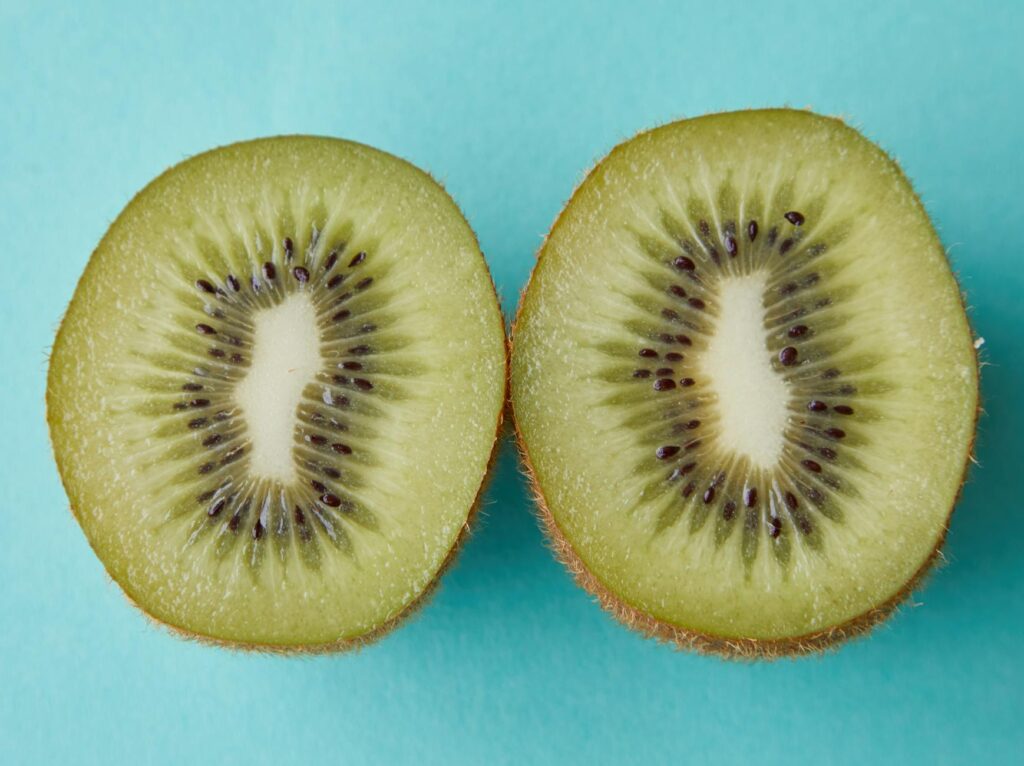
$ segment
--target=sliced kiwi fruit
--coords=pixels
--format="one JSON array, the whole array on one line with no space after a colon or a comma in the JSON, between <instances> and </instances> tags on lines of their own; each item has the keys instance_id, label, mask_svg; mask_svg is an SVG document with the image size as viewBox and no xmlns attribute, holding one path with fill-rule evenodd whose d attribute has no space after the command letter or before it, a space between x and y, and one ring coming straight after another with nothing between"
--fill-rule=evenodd
<instances>
[{"instance_id":1,"label":"sliced kiwi fruit","mask_svg":"<svg viewBox=\"0 0 1024 766\"><path fill-rule=\"evenodd\" d=\"M58 467L75 516L108 572L135 604L158 621L187 634L235 646L284 651L332 650L357 645L390 629L420 601L449 560L465 531L489 466L505 402L505 330L492 281L471 230L448 194L422 170L380 151L344 140L286 136L236 144L191 158L152 181L117 218L90 259L57 334L48 374L47 413Z\"/></svg>"},{"instance_id":2,"label":"sliced kiwi fruit","mask_svg":"<svg viewBox=\"0 0 1024 766\"><path fill-rule=\"evenodd\" d=\"M590 173L557 220L541 251L514 325L510 388L519 438L555 548L580 581L618 618L648 634L685 646L732 656L770 657L819 650L868 629L891 613L937 558L972 448L978 405L978 367L973 339L958 288L937 235L906 177L887 155L844 122L801 111L771 110L719 114L669 124L621 144Z\"/></svg>"}]
</instances>

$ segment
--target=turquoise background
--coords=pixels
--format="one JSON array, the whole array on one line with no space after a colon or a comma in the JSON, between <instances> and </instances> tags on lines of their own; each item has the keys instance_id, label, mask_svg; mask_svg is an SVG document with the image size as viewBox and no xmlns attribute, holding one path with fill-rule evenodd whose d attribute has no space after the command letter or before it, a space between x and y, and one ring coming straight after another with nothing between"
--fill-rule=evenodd
<instances>
[{"instance_id":1,"label":"turquoise background","mask_svg":"<svg viewBox=\"0 0 1024 766\"><path fill-rule=\"evenodd\" d=\"M1020 763L1024 751L1022 637L1024 626L1020 437L1024 430L1024 290L1021 122L1024 117L1024 2L688 3L678 1L632 7L609 3L262 3L247 7L225 3L0 3L0 394L0 763L286 763L304 761L387 764L710 763ZM70 515L52 462L43 415L46 359L53 332L91 250L127 200L158 172L193 153L242 138L296 132L343 136L383 147L428 169L445 183L478 233L508 312L513 310L544 232L588 166L633 131L675 118L726 109L786 103L846 116L901 160L937 223L967 294L987 362L978 461L950 530L946 566L893 622L831 656L747 666L673 651L621 629L579 590L546 550L510 447L504 447L481 524L430 606L402 630L356 655L296 660L234 654L180 641L146 623L107 578Z\"/></svg>"}]
</instances>

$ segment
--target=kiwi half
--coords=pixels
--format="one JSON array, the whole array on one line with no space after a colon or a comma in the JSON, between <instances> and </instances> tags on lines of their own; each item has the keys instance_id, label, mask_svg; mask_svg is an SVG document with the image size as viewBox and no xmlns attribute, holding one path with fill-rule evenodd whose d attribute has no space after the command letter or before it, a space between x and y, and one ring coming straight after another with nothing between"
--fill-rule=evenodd
<instances>
[{"instance_id":1,"label":"kiwi half","mask_svg":"<svg viewBox=\"0 0 1024 766\"><path fill-rule=\"evenodd\" d=\"M190 635L239 646L286 652L342 649L381 634L407 614L435 581L467 528L496 440L505 399L506 355L504 327L495 291L473 233L451 199L435 181L408 163L363 145L321 137L282 137L236 144L197 156L169 170L146 187L116 219L90 260L56 338L48 375L47 412L56 459L75 516L108 572L140 608L159 621Z\"/></svg>"},{"instance_id":2,"label":"kiwi half","mask_svg":"<svg viewBox=\"0 0 1024 766\"><path fill-rule=\"evenodd\" d=\"M683 646L729 655L769 657L818 650L869 628L893 610L936 559L970 456L978 404L978 370L973 340L956 282L931 223L902 171L881 150L843 122L802 111L770 110L719 114L678 122L642 134L614 149L586 178L550 231L522 300L513 333L511 393L521 447L556 551L586 588L624 623Z\"/></svg>"}]
</instances>

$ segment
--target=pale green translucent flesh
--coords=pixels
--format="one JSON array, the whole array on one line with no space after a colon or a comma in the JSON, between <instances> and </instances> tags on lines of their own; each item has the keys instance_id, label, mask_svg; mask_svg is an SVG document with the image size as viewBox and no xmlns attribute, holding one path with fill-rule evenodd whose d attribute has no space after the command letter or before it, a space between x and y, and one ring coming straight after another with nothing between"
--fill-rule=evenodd
<instances>
[{"instance_id":1,"label":"pale green translucent flesh","mask_svg":"<svg viewBox=\"0 0 1024 766\"><path fill-rule=\"evenodd\" d=\"M585 181L560 217L542 251L515 328L511 383L517 423L548 507L560 531L596 578L622 601L669 624L697 632L728 637L783 638L807 635L854 619L898 594L930 558L942 537L968 461L977 405L977 368L970 330L944 252L919 202L899 169L876 147L838 121L792 110L725 114L678 123L644 134L616 149ZM874 357L872 377L892 384L863 399L870 421L859 424L868 441L848 452L860 463L854 499L845 500L843 522L821 520L823 547L795 544L790 565L781 567L763 543L751 567L742 566L737 533L719 547L709 529L694 535L683 522L657 532L658 509L640 501L647 479L636 472L654 448L622 425L623 414L607 406L611 389L602 379L610 360L598 347L639 342L625 327L647 317L630 298L647 290L642 274L652 268L651 254L639 246L637 232L656 236L660 210L687 219L681 200L704 199L706 212L734 206L739 198L739 219L777 220L786 209L812 208L819 231L842 227L842 241L820 258L833 293L847 296L840 311L848 344L837 355L836 364ZM723 178L731 191L716 199Z\"/></svg>"},{"instance_id":2,"label":"pale green translucent flesh","mask_svg":"<svg viewBox=\"0 0 1024 766\"><path fill-rule=\"evenodd\" d=\"M58 334L48 375L48 417L56 456L73 511L110 574L143 609L174 627L217 639L278 646L327 644L361 636L382 626L415 601L434 580L464 528L487 468L504 399L504 329L492 284L472 233L448 195L423 172L384 153L344 141L298 137L245 143L201 155L169 171L141 192L117 219L91 259ZM159 351L160 330L181 313L167 284L191 283L191 271L222 257L222 271L242 268L244 246L257 247L250 232L254 215L265 224L263 245L295 234L311 220L350 239L346 257L364 248L388 295L386 340L402 339L373 403L383 414L353 414L353 439L373 460L357 468L359 501L376 519L377 529L354 528L352 555L323 555L319 569L269 555L255 570L234 556L217 559L208 548L183 546L187 527L168 508L189 500L191 489L175 486L172 460L156 422L144 414L147 395L138 385L149 373L138 351ZM176 435L175 450L191 436ZM279 246L273 257L283 271ZM374 435L363 445L360 432Z\"/></svg>"}]
</instances>

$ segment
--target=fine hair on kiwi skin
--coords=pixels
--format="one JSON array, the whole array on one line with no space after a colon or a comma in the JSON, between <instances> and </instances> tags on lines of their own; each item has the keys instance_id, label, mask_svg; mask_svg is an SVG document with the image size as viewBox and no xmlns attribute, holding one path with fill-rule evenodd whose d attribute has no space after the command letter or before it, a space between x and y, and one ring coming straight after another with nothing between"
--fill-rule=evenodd
<instances>
[{"instance_id":1,"label":"fine hair on kiwi skin","mask_svg":"<svg viewBox=\"0 0 1024 766\"><path fill-rule=\"evenodd\" d=\"M981 408L975 398L969 440L957 490L934 546L917 569L894 594L854 617L822 629L780 638L762 638L724 635L690 628L661 619L630 603L611 588L592 570L568 537L551 509L536 469L530 447L522 428L523 410L528 404L516 391L516 358L521 326L526 308L526 297L537 278L538 270L553 233L564 224L569 208L567 204L556 219L538 253L538 260L521 295L518 311L511 330L512 368L511 407L516 439L524 469L530 483L540 522L555 554L582 587L596 598L601 607L626 626L650 637L673 644L677 647L734 659L772 659L820 652L834 648L849 639L866 634L891 615L924 580L942 558L941 552L952 511L959 498L973 455L977 418ZM795 209L786 213L785 219L770 228L762 222L762 240L771 233L773 247L795 250L794 243L778 232L787 224L795 231L797 243L805 215ZM717 243L722 258L736 253L735 238L753 240L757 233L756 221L752 232L724 232ZM607 159L600 161L591 169L572 195L573 199L591 180ZM976 343L972 351L973 365L971 385L977 393L978 360ZM786 348L777 363L784 368L795 362ZM678 447L659 448L658 460L673 456ZM693 266L684 253L680 253L684 262L676 267L684 274ZM905 182L905 176L893 160L887 157L891 169ZM958 289L957 296L960 310L966 313L963 296ZM637 370L637 377L648 378L653 370ZM619 153L628 141L613 149L609 158ZM665 127L652 130L652 134L671 127L677 123L669 123ZM710 493L714 497L716 483L712 481ZM767 110L774 113L784 113L792 110ZM851 408L840 405L839 414ZM692 379L688 378L681 385L692 385ZM814 410L822 403L811 401ZM661 377L661 369L651 379ZM921 207L915 195L914 204Z\"/></svg>"},{"instance_id":2,"label":"fine hair on kiwi skin","mask_svg":"<svg viewBox=\"0 0 1024 766\"><path fill-rule=\"evenodd\" d=\"M473 233L454 204L437 182L410 164L372 148L336 139L287 135L236 144L207 152L169 169L139 192L112 226L87 265L71 307L62 322L50 368L47 395L47 416L59 472L70 497L72 513L87 532L86 538L107 571L132 603L154 622L183 637L235 649L284 654L336 652L360 647L388 633L424 605L468 536L492 470L500 441L507 396L508 345L496 290ZM486 333L469 344L484 361L474 368L490 376L481 383L481 411L495 419L485 429L479 419L469 437L479 451L462 471L467 473L479 462L481 472L472 485L460 483L467 508L436 566L422 587L409 583L410 596L369 628L332 638L279 640L205 630L151 608L152 596L137 597L96 528L92 501L78 479L85 461L68 436L77 432L76 413L66 412L68 381L76 376L72 337L81 342L82 324L92 323L103 334L113 323L107 315L102 323L83 308L84 294L92 303L110 279L111 248L121 247L119 265L125 262L125 232L147 216L171 230L181 222L182 198L197 188L201 247L192 248L189 231L174 242L189 240L180 261L155 262L179 300L205 302L208 319L196 314L154 334L149 345L159 348L162 340L170 337L172 349L148 354L149 348L134 349L129 369L141 358L157 360L156 369L125 384L126 400L141 392L159 402L173 396L174 407L147 402L134 413L148 419L142 428L158 439L207 436L202 443L218 450L239 441L226 425L219 432L207 431L217 418L205 417L224 403L207 401L226 394L216 390L220 375L234 387L252 364L260 341L252 325L239 318L236 303L255 304L254 312L277 307L304 294L319 302L320 364L331 360L329 380L323 379L324 413L320 412L318 387L310 401L308 389L292 417L296 444L291 450L300 476L312 469L324 473L312 482L320 498L303 512L297 505L290 529L304 524L314 548L306 548L307 565L289 564L299 578L315 578L324 566L330 574L340 571L330 558L354 556L355 570L365 566L375 542L368 538L366 552L359 547L359 534L379 539L378 522L394 508L370 508L356 491L378 463L372 442L379 437L384 452L392 448L386 435L376 437L366 421L383 409L381 427L388 427L387 409L422 406L425 395L417 397L403 381L410 378L418 387L435 385L438 372L430 373L432 351L409 323L433 324L416 297L417 277L402 275L403 269L421 269L432 248L442 249L436 268L453 267L460 271L451 288L464 294L445 299L455 307L470 300L468 324ZM262 513L245 519L250 503L204 491L198 497L201 515L234 531L241 529L254 541L243 544L245 551L256 551L260 540L272 542L283 561L297 543L277 542L284 527L269 523ZM245 242L217 240L218 212L231 217L248 208L222 192L233 183L257 186L263 181L259 165L284 177L283 188L273 187L254 203L253 237ZM198 465L199 480L192 469L176 474L185 485L221 474L222 466L247 466L253 444L246 440L247 453L239 456L232 448L216 466ZM201 359L194 373L176 369L168 361L193 339L210 344L208 361ZM159 376L185 375L188 381L169 390ZM415 236L420 253L404 257L408 236ZM167 462L173 465L182 460L181 448L171 445ZM447 359L461 376L460 360L443 351L436 358ZM160 525L173 526L182 514L175 509ZM161 491L175 496L179 479L174 479ZM255 583L260 569L254 552L250 572ZM237 389L229 388L232 409L238 410ZM397 220L402 226L389 235L387 228ZM344 355L324 350L350 347ZM464 337L469 331L458 330L452 338ZM243 370L232 377L231 364ZM418 441L431 436L421 429ZM101 260L106 278L98 277ZM259 561L267 561L265 544ZM232 553L220 554L222 560L230 560ZM388 207L404 206L401 214ZM410 311L409 319L395 314ZM139 268L153 263L140 260Z\"/></svg>"}]
</instances>

